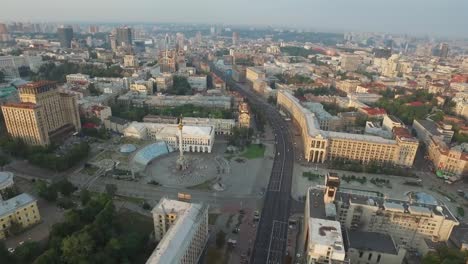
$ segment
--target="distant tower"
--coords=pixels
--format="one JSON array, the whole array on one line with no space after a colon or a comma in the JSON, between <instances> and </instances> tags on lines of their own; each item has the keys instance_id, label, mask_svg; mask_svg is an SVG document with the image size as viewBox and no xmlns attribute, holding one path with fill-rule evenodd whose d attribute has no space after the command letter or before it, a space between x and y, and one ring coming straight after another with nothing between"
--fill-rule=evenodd
<instances>
[{"instance_id":1,"label":"distant tower","mask_svg":"<svg viewBox=\"0 0 468 264\"><path fill-rule=\"evenodd\" d=\"M188 168L188 163L184 156L183 151L183 132L182 134L183 128L183 117L181 116L180 115L178 127L179 141L179 157L177 161L177 166L179 170L184 170Z\"/></svg>"},{"instance_id":2,"label":"distant tower","mask_svg":"<svg viewBox=\"0 0 468 264\"><path fill-rule=\"evenodd\" d=\"M446 43L441 43L439 46L439 56L442 58L446 58L448 57L449 49L449 45Z\"/></svg>"},{"instance_id":3,"label":"distant tower","mask_svg":"<svg viewBox=\"0 0 468 264\"><path fill-rule=\"evenodd\" d=\"M334 173L328 173L328 175L326 175L325 184L326 187L324 197L324 202L325 204L329 203L333 203L335 199L336 193L338 189L340 184L340 180L338 176Z\"/></svg>"},{"instance_id":4,"label":"distant tower","mask_svg":"<svg viewBox=\"0 0 468 264\"><path fill-rule=\"evenodd\" d=\"M232 35L232 43L234 46L238 44L239 40L239 33L237 32L233 32Z\"/></svg>"},{"instance_id":5,"label":"distant tower","mask_svg":"<svg viewBox=\"0 0 468 264\"><path fill-rule=\"evenodd\" d=\"M62 27L57 29L57 35L60 42L61 47L64 48L71 48L71 44L73 37L73 31L72 27Z\"/></svg>"}]
</instances>

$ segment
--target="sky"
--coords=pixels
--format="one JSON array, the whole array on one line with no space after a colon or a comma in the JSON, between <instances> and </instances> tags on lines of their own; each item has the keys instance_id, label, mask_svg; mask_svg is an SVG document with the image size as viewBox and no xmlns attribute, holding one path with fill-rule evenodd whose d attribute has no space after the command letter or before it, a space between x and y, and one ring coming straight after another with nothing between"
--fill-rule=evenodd
<instances>
[{"instance_id":1,"label":"sky","mask_svg":"<svg viewBox=\"0 0 468 264\"><path fill-rule=\"evenodd\" d=\"M221 23L225 24L244 25L250 24L257 25L289 26L301 28L309 28L319 31L350 31L403 33L417 35L432 35L443 36L468 37L468 0L228 0L95 0L1 0L0 9L0 20L14 21L61 22L77 21L82 22L115 22L119 23L142 22Z\"/></svg>"}]
</instances>

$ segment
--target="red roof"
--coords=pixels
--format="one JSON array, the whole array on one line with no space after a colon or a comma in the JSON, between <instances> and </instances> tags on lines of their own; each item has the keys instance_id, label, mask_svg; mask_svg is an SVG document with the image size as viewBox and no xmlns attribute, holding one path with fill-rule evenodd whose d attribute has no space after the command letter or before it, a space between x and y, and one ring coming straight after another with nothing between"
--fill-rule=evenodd
<instances>
[{"instance_id":1,"label":"red roof","mask_svg":"<svg viewBox=\"0 0 468 264\"><path fill-rule=\"evenodd\" d=\"M415 101L413 102L406 103L407 106L411 106L416 107L422 106L425 104L419 101Z\"/></svg>"},{"instance_id":2,"label":"red roof","mask_svg":"<svg viewBox=\"0 0 468 264\"><path fill-rule=\"evenodd\" d=\"M386 110L382 108L373 108L369 107L367 108L361 108L367 115L374 116L384 115L387 114Z\"/></svg>"},{"instance_id":3,"label":"red roof","mask_svg":"<svg viewBox=\"0 0 468 264\"><path fill-rule=\"evenodd\" d=\"M97 125L93 123L91 123L87 122L89 123L85 123L81 126L84 128L97 128Z\"/></svg>"}]
</instances>

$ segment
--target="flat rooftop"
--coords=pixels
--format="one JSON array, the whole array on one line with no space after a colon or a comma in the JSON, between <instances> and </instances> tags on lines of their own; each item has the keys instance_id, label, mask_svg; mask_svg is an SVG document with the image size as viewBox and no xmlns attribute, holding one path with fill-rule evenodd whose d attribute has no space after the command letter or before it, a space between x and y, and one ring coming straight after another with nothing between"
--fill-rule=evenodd
<instances>
[{"instance_id":1,"label":"flat rooftop","mask_svg":"<svg viewBox=\"0 0 468 264\"><path fill-rule=\"evenodd\" d=\"M26 193L24 193L5 201L0 201L0 217L13 213L19 208L20 208L29 204L36 201L36 199L30 195Z\"/></svg>"},{"instance_id":2,"label":"flat rooftop","mask_svg":"<svg viewBox=\"0 0 468 264\"><path fill-rule=\"evenodd\" d=\"M339 222L330 220L314 218L309 218L309 245L314 245L314 249L320 250L324 247L329 247L333 248L332 253L329 259L335 260L339 260L343 261L345 258L345 252L342 235L341 226Z\"/></svg>"},{"instance_id":3,"label":"flat rooftop","mask_svg":"<svg viewBox=\"0 0 468 264\"><path fill-rule=\"evenodd\" d=\"M201 204L187 203L163 198L153 210L153 213L164 209L165 210L178 210L179 214L174 222L157 246L145 264L156 264L179 263L183 255L188 244L192 239L196 229L194 226L200 224L199 222L202 220L199 216L207 211L208 207Z\"/></svg>"},{"instance_id":4,"label":"flat rooftop","mask_svg":"<svg viewBox=\"0 0 468 264\"><path fill-rule=\"evenodd\" d=\"M398 251L395 245L394 241L390 235L381 233L350 230L348 232L349 243L349 247L360 250L373 251L383 253L397 255Z\"/></svg>"}]
</instances>

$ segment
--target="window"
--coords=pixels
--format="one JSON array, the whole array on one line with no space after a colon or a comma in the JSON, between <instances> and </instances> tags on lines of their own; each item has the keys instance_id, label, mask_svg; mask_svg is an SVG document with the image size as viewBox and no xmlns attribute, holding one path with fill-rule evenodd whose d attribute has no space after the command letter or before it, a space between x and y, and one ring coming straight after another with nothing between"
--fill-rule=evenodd
<instances>
[{"instance_id":1,"label":"window","mask_svg":"<svg viewBox=\"0 0 468 264\"><path fill-rule=\"evenodd\" d=\"M379 254L377 258L377 263L379 263L381 259L381 255Z\"/></svg>"},{"instance_id":2,"label":"window","mask_svg":"<svg viewBox=\"0 0 468 264\"><path fill-rule=\"evenodd\" d=\"M371 260L372 256L372 253L369 253L368 260Z\"/></svg>"},{"instance_id":3,"label":"window","mask_svg":"<svg viewBox=\"0 0 468 264\"><path fill-rule=\"evenodd\" d=\"M361 250L359 253L359 258L362 258L363 254L363 252Z\"/></svg>"}]
</instances>

